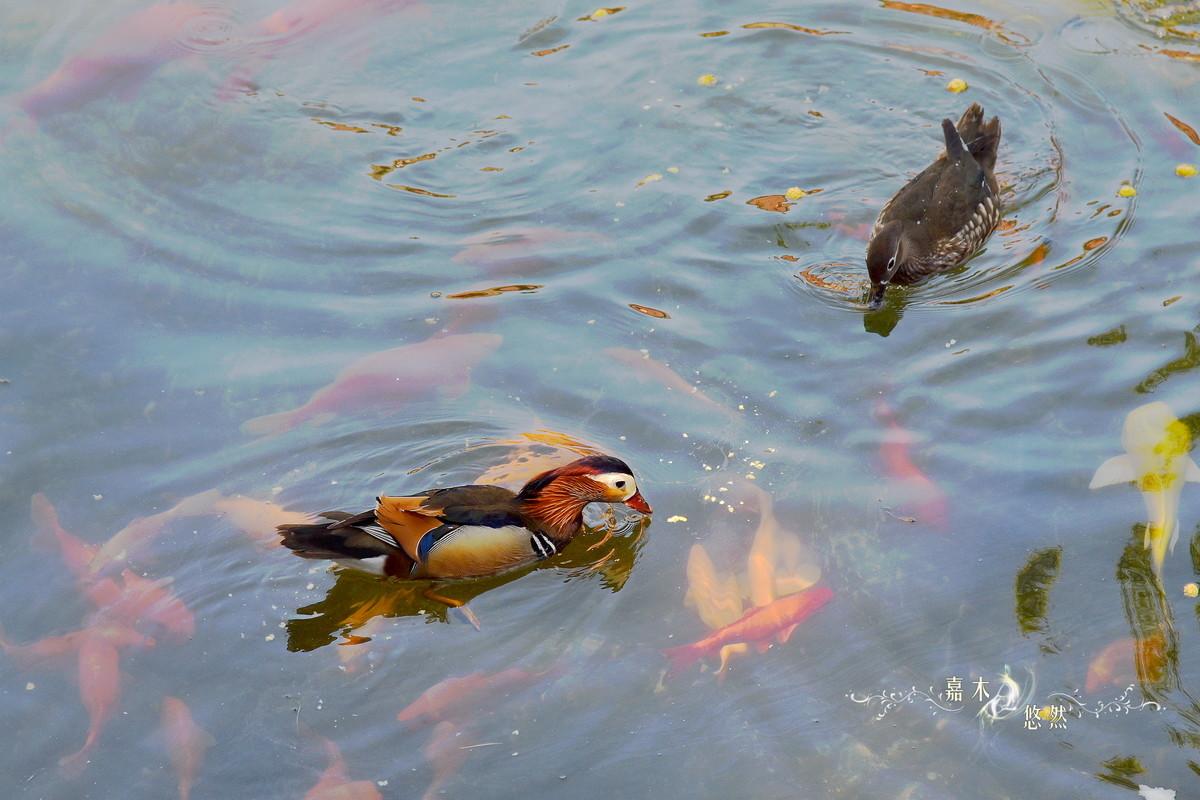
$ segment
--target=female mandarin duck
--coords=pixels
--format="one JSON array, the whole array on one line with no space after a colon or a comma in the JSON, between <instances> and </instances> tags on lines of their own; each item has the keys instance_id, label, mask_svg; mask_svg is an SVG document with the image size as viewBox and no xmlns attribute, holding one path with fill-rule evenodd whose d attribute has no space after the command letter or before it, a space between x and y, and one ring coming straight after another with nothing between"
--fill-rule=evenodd
<instances>
[{"instance_id":1,"label":"female mandarin duck","mask_svg":"<svg viewBox=\"0 0 1200 800\"><path fill-rule=\"evenodd\" d=\"M404 497L380 496L375 509L355 515L335 511L323 514L329 523L279 525L283 545L305 558L322 558L375 574L405 578L459 579L497 574L558 554L583 529L583 509L591 502L622 503L645 515L653 511L640 493L631 469L620 459L596 454L548 471L528 481L518 494L499 486L472 485L435 489Z\"/></svg>"},{"instance_id":2,"label":"female mandarin duck","mask_svg":"<svg viewBox=\"0 0 1200 800\"><path fill-rule=\"evenodd\" d=\"M1001 133L1000 121L995 117L984 124L982 107L976 102L964 112L956 126L948 119L941 121L946 151L897 193L884 207L875 224L867 250L867 265L872 285L869 306L878 309L888 284L907 285L959 264L978 250L996 227L1000 219L999 188L993 172Z\"/></svg>"}]
</instances>

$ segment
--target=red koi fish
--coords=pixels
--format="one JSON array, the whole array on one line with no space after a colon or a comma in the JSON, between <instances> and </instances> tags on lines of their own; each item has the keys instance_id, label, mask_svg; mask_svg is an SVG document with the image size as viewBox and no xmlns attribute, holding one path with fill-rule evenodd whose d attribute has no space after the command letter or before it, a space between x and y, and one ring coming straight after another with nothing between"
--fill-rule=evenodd
<instances>
[{"instance_id":1,"label":"red koi fish","mask_svg":"<svg viewBox=\"0 0 1200 800\"><path fill-rule=\"evenodd\" d=\"M330 384L318 390L304 405L292 410L258 417L245 422L241 427L244 433L259 436L277 435L294 429L306 423L318 425L338 415L373 407L397 408L411 402L437 395L456 396L466 391L470 373L478 363L499 347L503 339L498 334L454 334L434 337L424 342L390 349L367 355L344 368Z\"/></svg>"},{"instance_id":2,"label":"red koi fish","mask_svg":"<svg viewBox=\"0 0 1200 800\"><path fill-rule=\"evenodd\" d=\"M754 643L761 653L768 648L773 636L781 643L786 642L794 628L833 598L833 591L826 587L815 587L805 591L778 599L765 606L753 608L736 621L717 630L706 638L692 644L666 649L661 652L671 661L668 677L676 674L703 657L719 653L727 645L742 643Z\"/></svg>"},{"instance_id":3,"label":"red koi fish","mask_svg":"<svg viewBox=\"0 0 1200 800\"><path fill-rule=\"evenodd\" d=\"M879 452L885 474L889 482L889 492L894 492L904 510L911 513L915 521L931 524L936 530L945 530L948 522L948 501L944 492L915 465L910 456L911 443L915 440L914 435L899 425L894 414L886 404L879 402L875 410L876 418L888 427L881 440Z\"/></svg>"},{"instance_id":4,"label":"red koi fish","mask_svg":"<svg viewBox=\"0 0 1200 800\"><path fill-rule=\"evenodd\" d=\"M499 703L501 699L516 691L545 679L548 674L561 672L562 667L553 667L541 672L531 672L518 668L510 668L495 674L477 671L464 676L448 678L430 687L415 701L398 714L397 719L413 730L442 721L469 722Z\"/></svg>"},{"instance_id":5,"label":"red koi fish","mask_svg":"<svg viewBox=\"0 0 1200 800\"><path fill-rule=\"evenodd\" d=\"M161 66L190 52L183 44L181 34L190 21L208 12L202 7L185 2L157 3L147 9L131 14L103 33L77 54L67 59L40 83L14 96L12 100L34 120L78 109L91 102L113 96L128 96L138 89Z\"/></svg>"},{"instance_id":6,"label":"red koi fish","mask_svg":"<svg viewBox=\"0 0 1200 800\"><path fill-rule=\"evenodd\" d=\"M318 736L328 757L328 765L318 781L304 796L304 800L381 800L382 796L375 784L369 780L352 781L348 780L347 765L335 743Z\"/></svg>"},{"instance_id":7,"label":"red koi fish","mask_svg":"<svg viewBox=\"0 0 1200 800\"><path fill-rule=\"evenodd\" d=\"M180 800L189 800L192 788L198 775L206 750L215 743L213 737L196 724L188 707L183 701L171 696L165 696L162 703L161 732L171 764L178 779Z\"/></svg>"},{"instance_id":8,"label":"red koi fish","mask_svg":"<svg viewBox=\"0 0 1200 800\"><path fill-rule=\"evenodd\" d=\"M60 759L60 767L68 777L77 777L83 770L97 741L103 726L114 711L119 700L120 690L119 658L116 646L102 636L87 635L80 645L78 656L78 676L80 695L91 720L84 744L76 753Z\"/></svg>"}]
</instances>

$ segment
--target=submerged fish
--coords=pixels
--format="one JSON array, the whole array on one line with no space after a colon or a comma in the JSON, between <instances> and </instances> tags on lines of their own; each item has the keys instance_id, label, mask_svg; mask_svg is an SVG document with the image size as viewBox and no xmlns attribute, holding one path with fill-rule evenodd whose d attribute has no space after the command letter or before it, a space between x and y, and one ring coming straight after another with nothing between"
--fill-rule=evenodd
<instances>
[{"instance_id":1,"label":"submerged fish","mask_svg":"<svg viewBox=\"0 0 1200 800\"><path fill-rule=\"evenodd\" d=\"M189 800L191 792L204 758L205 751L216 742L211 735L196 724L188 706L180 699L164 695L161 716L161 732L167 752L178 781L180 800Z\"/></svg>"},{"instance_id":2,"label":"submerged fish","mask_svg":"<svg viewBox=\"0 0 1200 800\"><path fill-rule=\"evenodd\" d=\"M382 796L375 784L368 780L349 780L347 765L336 743L322 737L318 737L327 758L327 766L317 783L304 795L304 800L379 800Z\"/></svg>"},{"instance_id":3,"label":"submerged fish","mask_svg":"<svg viewBox=\"0 0 1200 800\"><path fill-rule=\"evenodd\" d=\"M887 427L880 444L879 454L888 483L888 492L906 513L911 513L916 521L929 524L937 530L945 530L948 522L948 501L945 494L912 460L910 450L917 437L900 425L894 413L885 403L879 402L875 409L875 417Z\"/></svg>"},{"instance_id":4,"label":"submerged fish","mask_svg":"<svg viewBox=\"0 0 1200 800\"><path fill-rule=\"evenodd\" d=\"M170 61L189 55L191 51L183 44L183 32L190 21L206 13L206 7L185 2L156 3L123 18L110 29L101 33L88 45L66 60L41 82L10 99L34 120L78 109L91 102L116 96L128 99L159 68Z\"/></svg>"},{"instance_id":5,"label":"submerged fish","mask_svg":"<svg viewBox=\"0 0 1200 800\"><path fill-rule=\"evenodd\" d=\"M1092 489L1119 483L1134 483L1141 492L1149 518L1145 530L1144 545L1151 553L1154 572L1160 576L1167 551L1173 548L1179 534L1178 506L1184 483L1188 481L1200 482L1200 468L1188 455L1191 445L1190 429L1175 417L1168 406L1160 401L1134 408L1125 419L1121 442L1127 453L1109 459L1099 467L1089 485Z\"/></svg>"},{"instance_id":6,"label":"submerged fish","mask_svg":"<svg viewBox=\"0 0 1200 800\"><path fill-rule=\"evenodd\" d=\"M114 713L120 696L119 658L117 648L106 636L88 635L81 642L78 654L78 677L80 696L89 714L90 722L85 742L78 751L59 760L60 767L68 777L77 777L88 762L90 755L98 740L102 727Z\"/></svg>"},{"instance_id":7,"label":"submerged fish","mask_svg":"<svg viewBox=\"0 0 1200 800\"><path fill-rule=\"evenodd\" d=\"M509 668L497 673L490 673L480 670L461 676L448 678L432 686L396 716L399 721L405 723L411 731L442 721L469 722L493 709L509 695L535 684L552 680L560 674L564 667L556 665L539 672L532 672L519 668Z\"/></svg>"},{"instance_id":8,"label":"submerged fish","mask_svg":"<svg viewBox=\"0 0 1200 800\"><path fill-rule=\"evenodd\" d=\"M98 549L88 564L88 571L93 578L112 572L124 565L138 560L146 549L162 534L170 523L181 518L200 516L210 513L212 503L221 496L213 489L184 499L165 511L150 516L135 519Z\"/></svg>"},{"instance_id":9,"label":"submerged fish","mask_svg":"<svg viewBox=\"0 0 1200 800\"><path fill-rule=\"evenodd\" d=\"M720 578L705 548L700 544L694 544L691 549L687 565L688 588L684 603L694 605L702 621L711 628L718 629L730 624L743 616L744 608L736 577L732 575ZM748 649L747 643L736 643L723 646L719 652L720 664L717 670L718 677L723 674L733 656L745 653Z\"/></svg>"},{"instance_id":10,"label":"submerged fish","mask_svg":"<svg viewBox=\"0 0 1200 800\"><path fill-rule=\"evenodd\" d=\"M718 652L727 645L741 643L755 643L761 653L768 648L773 636L781 643L786 642L795 627L832 599L834 593L827 587L817 587L781 598L765 606L753 608L736 621L719 629L704 639L694 643L663 650L663 654L672 662L668 677L681 671L701 658Z\"/></svg>"},{"instance_id":11,"label":"submerged fish","mask_svg":"<svg viewBox=\"0 0 1200 800\"><path fill-rule=\"evenodd\" d=\"M372 407L396 407L440 393L450 396L460 395L467 390L469 373L481 361L499 347L503 340L501 335L477 333L436 336L424 342L392 348L367 355L345 367L332 382L314 393L306 403L295 409L253 418L240 426L244 433L261 436L284 433L307 423L320 424L338 415Z\"/></svg>"}]
</instances>

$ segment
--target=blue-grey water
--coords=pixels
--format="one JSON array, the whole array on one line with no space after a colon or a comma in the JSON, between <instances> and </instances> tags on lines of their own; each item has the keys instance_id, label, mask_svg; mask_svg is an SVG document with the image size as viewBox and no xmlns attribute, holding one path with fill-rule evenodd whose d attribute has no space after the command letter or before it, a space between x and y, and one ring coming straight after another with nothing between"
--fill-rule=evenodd
<instances>
[{"instance_id":1,"label":"blue-grey water","mask_svg":"<svg viewBox=\"0 0 1200 800\"><path fill-rule=\"evenodd\" d=\"M603 8L549 0L509 3L235 0L151 8L145 0L53 0L0 7L2 297L0 381L0 577L0 796L27 798L146 798L191 797L580 798L1131 798L1141 783L1195 797L1200 759L1196 602L1182 591L1198 574L1188 547L1200 533L1199 486L1183 487L1179 541L1156 582L1141 546L1145 510L1133 485L1088 489L1095 468L1119 452L1125 415L1154 400L1200 430L1197 187L1176 165L1200 162L1200 11L1140 2L962 0L954 6L891 2L662 2ZM593 528L547 568L444 590L469 602L480 628L409 587L336 571L273 546L272 527L299 512L367 509L375 497L485 479L511 484L588 447L631 463L654 517L592 515ZM866 311L864 249L878 208L940 151L940 122L976 102L1001 119L1002 225L975 259ZM752 539L773 521L802 545L806 567L834 597L782 642L738 656L719 677L714 656L665 679L664 650L712 632L685 598L691 548L702 545L722 577L746 572ZM156 580L190 611L122 617L88 594L97 577L75 576L61 542L100 547L134 522L133 546L100 550L116 591ZM162 720L163 697L180 698L211 743L171 748ZM1005 710L986 704L1008 677L1020 687ZM417 720L401 714L424 695L435 711ZM59 765L82 746L94 718L98 737L81 759ZM112 639L126 622L151 643Z\"/></svg>"}]
</instances>

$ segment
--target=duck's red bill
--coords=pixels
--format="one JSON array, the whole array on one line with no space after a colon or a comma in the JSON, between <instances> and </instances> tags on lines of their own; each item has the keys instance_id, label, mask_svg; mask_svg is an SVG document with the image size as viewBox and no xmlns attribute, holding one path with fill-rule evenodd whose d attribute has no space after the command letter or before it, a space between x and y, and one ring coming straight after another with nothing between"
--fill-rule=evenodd
<instances>
[{"instance_id":1,"label":"duck's red bill","mask_svg":"<svg viewBox=\"0 0 1200 800\"><path fill-rule=\"evenodd\" d=\"M624 501L626 505L643 514L648 515L653 514L652 509L639 492L637 492L628 499Z\"/></svg>"}]
</instances>

